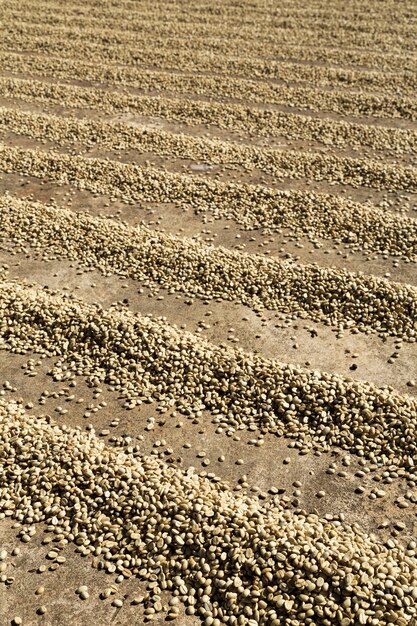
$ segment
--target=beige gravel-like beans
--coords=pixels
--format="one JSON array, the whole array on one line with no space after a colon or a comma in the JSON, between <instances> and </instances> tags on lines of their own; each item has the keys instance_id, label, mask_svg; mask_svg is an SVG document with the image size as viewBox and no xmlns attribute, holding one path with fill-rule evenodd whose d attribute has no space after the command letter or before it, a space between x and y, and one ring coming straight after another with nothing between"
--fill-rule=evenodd
<instances>
[{"instance_id":1,"label":"beige gravel-like beans","mask_svg":"<svg viewBox=\"0 0 417 626\"><path fill-rule=\"evenodd\" d=\"M247 79L212 77L201 75L176 73L125 67L116 67L103 63L89 63L68 58L56 58L0 52L1 63L4 70L36 76L46 76L64 80L96 81L105 84L126 86L146 91L155 90L170 93L233 99L240 101L244 100L262 105L272 104L291 107L298 104L298 108L307 108L317 111L333 112L346 115L359 115L389 118L402 118L417 121L417 105L412 97L381 94L374 95L366 92L304 87L288 86L272 83L264 83Z\"/></svg>"},{"instance_id":2,"label":"beige gravel-like beans","mask_svg":"<svg viewBox=\"0 0 417 626\"><path fill-rule=\"evenodd\" d=\"M59 35L55 28L42 24L35 24L17 20L3 33L2 44L23 51L48 51L53 54L76 52L81 48L85 59L94 60L99 56L108 62L116 61L128 65L136 65L140 64L169 69L183 68L196 71L216 71L249 77L280 78L280 65L283 60L289 60L294 62L321 63L349 69L353 67L367 67L379 72L408 71L408 76L417 70L417 63L415 59L395 52L391 53L387 51L382 54L368 50L358 50L327 46L320 47L319 43L313 46L300 46L299 42L291 44L283 42L271 45L271 52L280 60L259 58L256 51L257 41L243 48L241 38L237 36L231 40L222 40L210 41L194 38L195 51L189 56L189 38L179 35L171 37L169 41L153 31L143 32L140 48L136 46L137 35L128 31L122 32L88 27L81 30L63 26L59 28Z\"/></svg>"},{"instance_id":3,"label":"beige gravel-like beans","mask_svg":"<svg viewBox=\"0 0 417 626\"><path fill-rule=\"evenodd\" d=\"M370 4L358 7L354 5L341 8L338 4L328 3L322 6L312 5L298 6L291 3L282 3L278 6L270 7L270 11L265 12L265 5L256 2L243 8L225 3L199 3L191 6L180 4L166 4L162 5L158 3L158 16L161 20L156 26L171 22L173 18L180 18L177 27L180 31L181 24L195 24L197 16L202 24L218 28L221 26L235 26L236 17L238 13L242 25L252 26L255 33L262 24L264 34L285 28L288 32L295 31L299 36L299 29L304 30L307 23L314 31L327 31L330 23L333 27L339 27L341 34L347 25L352 30L372 35L375 30L379 33L395 34L405 36L412 34L412 28L408 20L411 12L407 4L396 5L396 22L390 21L389 3L379 4L375 7ZM89 6L102 9L100 17L107 20L111 18L116 26L121 20L123 25L127 24L126 11L134 12L137 7L135 2L108 3L105 7L91 0ZM79 16L81 5L77 2L71 2L63 7L57 2L40 2L39 6L48 17L60 7L62 16L66 18ZM140 9L141 22L136 18L135 25L143 24L146 32L155 13L155 6L149 2L141 2ZM15 18L24 16L33 6L27 2L11 3L6 7ZM372 25L362 21L365 17L372 18ZM55 16L55 23L62 26L59 16ZM322 20L324 16L328 18L328 22L324 24ZM38 24L36 18L33 23Z\"/></svg>"},{"instance_id":4,"label":"beige gravel-like beans","mask_svg":"<svg viewBox=\"0 0 417 626\"><path fill-rule=\"evenodd\" d=\"M177 158L190 159L210 164L223 164L229 167L248 169L254 168L281 180L286 177L297 179L323 180L359 188L368 187L381 190L417 192L417 168L403 166L398 163L388 163L370 159L349 158L304 151L269 149L212 139L196 138L182 134L177 134L145 128L139 129L120 123L112 123L16 111L12 109L0 108L0 129L33 138L52 141L65 146L81 143L90 146L108 147L116 152L129 149Z\"/></svg>"},{"instance_id":5,"label":"beige gravel-like beans","mask_svg":"<svg viewBox=\"0 0 417 626\"><path fill-rule=\"evenodd\" d=\"M176 590L184 603L192 607L206 624L251 624L247 617L256 617L252 623L302 626L306 624L363 623L362 616L377 619L382 626L401 620L407 625L416 614L417 562L393 541L391 549L339 520L328 521L310 513L286 511L277 498L267 505L257 498L234 494L226 484L199 477L190 469L185 472L168 466L152 457L137 457L106 447L95 435L55 424L50 418L28 416L14 403L0 403L0 467L8 469L0 473L0 512L13 503L12 514L48 521L61 509L66 514L64 518L56 518L64 536L69 535L89 554L100 546L101 557L98 566L103 569L121 556L123 561L115 566L116 572L129 570L146 580L154 595L161 590ZM161 601L146 601L145 616L162 611ZM41 508L32 506L40 496ZM123 601L115 599L112 603L118 608Z\"/></svg>"},{"instance_id":6,"label":"beige gravel-like beans","mask_svg":"<svg viewBox=\"0 0 417 626\"><path fill-rule=\"evenodd\" d=\"M249 306L276 309L290 315L306 316L340 328L340 324L366 332L376 332L380 335L395 335L414 340L417 335L415 320L417 316L417 289L371 276L355 274L342 270L325 269L315 265L301 265L209 246L197 241L175 237L140 227L134 228L106 219L95 218L86 214L2 195L0 202L1 237L22 245L29 243L36 251L44 249L44 254L72 258L87 267L139 279L150 287L161 286L193 296L238 300Z\"/></svg>"},{"instance_id":7,"label":"beige gravel-like beans","mask_svg":"<svg viewBox=\"0 0 417 626\"><path fill-rule=\"evenodd\" d=\"M51 179L59 182L73 184L78 188L121 197L126 201L173 202L179 206L194 207L197 213L210 212L216 217L232 218L249 229L264 227L275 229L286 226L293 228L295 232L325 237L351 244L353 248L360 249L365 245L370 250L416 259L417 237L417 219L386 212L378 208L350 201L338 196L310 192L282 191L258 185L241 185L158 171L154 168L144 167L107 160L65 155L56 152L24 149L13 147L0 146L0 170L7 172L19 171L32 176Z\"/></svg>"},{"instance_id":8,"label":"beige gravel-like beans","mask_svg":"<svg viewBox=\"0 0 417 626\"><path fill-rule=\"evenodd\" d=\"M215 346L203 339L159 321L113 309L104 310L100 307L13 282L2 284L0 290L0 347L19 353L30 351L59 358L51 372L56 380L64 380L68 373L83 374L94 387L105 381L123 394L128 405L135 406L137 401L152 398L163 408L174 405L188 416L204 408L217 415L217 422L226 426L255 425L262 430L290 437L298 448L312 448L323 451L339 446L382 465L397 465L411 477L417 473L415 430L417 426L417 405L411 397L398 395L390 388L381 388L340 376L283 364L235 349Z\"/></svg>"},{"instance_id":9,"label":"beige gravel-like beans","mask_svg":"<svg viewBox=\"0 0 417 626\"><path fill-rule=\"evenodd\" d=\"M417 502L417 403L412 359L417 345L417 293L412 274L417 258L417 164L417 101L416 8L414 0L310 1L160 0L9 0L1 10L0 39L0 170L3 175L0 199L0 249L9 266L0 264L0 348L9 381L0 384L0 526L6 525L6 542L0 551L0 579L8 623L49 623L61 619L59 571L69 584L68 620L76 622L84 616L118 622L193 621L210 626L417 626L417 550L412 520ZM308 368L262 357L257 350L284 355L301 360ZM102 574L75 572L80 554ZM356 379L310 368L312 363L353 373ZM112 302L107 309L74 298L80 292L93 301ZM403 388L367 384L368 374ZM10 542L9 526L21 543L21 557ZM170 235L171 230L197 234L190 238ZM167 324L168 308L181 327ZM32 415L36 405L51 414ZM112 576L107 589L98 576ZM142 305L149 315L130 313ZM42 283L30 282L32 268ZM248 341L254 352L237 349Z\"/></svg>"},{"instance_id":10,"label":"beige gravel-like beans","mask_svg":"<svg viewBox=\"0 0 417 626\"><path fill-rule=\"evenodd\" d=\"M33 102L42 102L62 106L79 107L108 112L129 112L136 115L159 116L175 122L190 124L205 124L235 132L242 132L263 137L284 137L294 140L314 141L329 146L368 146L374 149L391 151L395 154L417 153L417 131L410 129L390 128L324 118L317 118L270 109L266 110L254 107L250 108L244 105L202 101L160 96L146 96L139 94L121 94L119 90L81 87L77 85L53 83L47 81L10 78L0 78L0 95L9 98L17 98Z\"/></svg>"},{"instance_id":11,"label":"beige gravel-like beans","mask_svg":"<svg viewBox=\"0 0 417 626\"><path fill-rule=\"evenodd\" d=\"M368 11L354 28L349 18L345 27L341 27L340 18L333 21L331 13L334 6L327 5L326 19L319 15L316 19L309 17L306 24L302 24L299 16L288 24L288 19L282 24L273 24L271 30L271 19L270 12L266 24L258 24L259 14L247 24L236 24L236 15L229 27L223 22L213 24L213 15L209 21L201 21L201 16L195 16L188 20L183 18L178 21L169 15L165 20L155 21L153 8L147 20L142 17L130 15L128 19L124 11L116 17L113 12L111 17L90 15L88 21L79 15L80 7L73 7L67 14L59 4L59 9L49 6L44 8L41 16L31 12L31 24L53 24L57 27L67 26L69 19L72 27L81 30L91 27L99 29L112 29L118 33L146 33L156 35L162 35L167 38L181 34L192 39L198 38L228 40L236 38L244 50L250 48L253 54L263 55L266 48L272 47L272 51L279 54L279 42L299 44L301 38L305 45L325 45L358 48L376 48L384 52L402 52L415 49L413 26L409 24L407 18L399 33L395 26L387 26L392 20L392 12L398 10L398 3L392 5L391 11L384 19L379 29L372 24ZM22 18L22 8L17 11L10 7L6 14L9 22ZM245 17L240 15L239 22ZM377 17L381 15L378 9Z\"/></svg>"},{"instance_id":12,"label":"beige gravel-like beans","mask_svg":"<svg viewBox=\"0 0 417 626\"><path fill-rule=\"evenodd\" d=\"M194 68L206 73L212 72L216 75L208 78L224 81L223 76L219 76L219 71L226 70L233 77L234 90L238 93L242 79L252 79L255 74L258 80L275 79L279 83L259 83L259 93L251 95L251 98L259 98L264 90L270 93L269 97L280 98L287 92L285 85L292 83L302 86L312 84L328 88L346 90L360 90L365 93L376 91L380 94L398 94L399 90L404 95L413 96L417 87L417 78L409 70L381 73L374 70L364 70L303 64L292 61L283 61L260 65L260 72L258 66L246 68L246 64L239 65L215 63L197 58ZM141 68L134 60L136 54L132 49L129 57L125 53L125 49L121 48L122 54L118 53L119 49L114 50L105 49L78 41L75 47L73 41L62 43L62 37L42 37L33 39L26 34L20 37L14 33L10 38L4 37L0 50L7 51L12 46L15 51L28 53L45 54L78 61L95 60L100 57L110 68L110 62L119 66L131 65ZM156 76L138 69L136 76L141 85L144 76ZM173 69L177 72L182 60L178 58ZM189 65L186 61L183 67L189 71ZM163 77L158 73L156 82ZM293 106L297 104L295 99L290 105ZM243 76L238 74L243 71ZM252 80L249 84L254 85Z\"/></svg>"}]
</instances>

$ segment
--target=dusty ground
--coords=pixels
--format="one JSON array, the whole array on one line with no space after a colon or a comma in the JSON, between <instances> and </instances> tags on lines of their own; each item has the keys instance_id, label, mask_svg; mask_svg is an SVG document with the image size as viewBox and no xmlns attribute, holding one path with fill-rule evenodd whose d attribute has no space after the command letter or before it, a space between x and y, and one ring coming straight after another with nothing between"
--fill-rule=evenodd
<instances>
[{"instance_id":1,"label":"dusty ground","mask_svg":"<svg viewBox=\"0 0 417 626\"><path fill-rule=\"evenodd\" d=\"M287 439L266 435L263 447L257 447L248 441L258 434L242 430L232 437L217 433L210 414L204 413L198 420L167 413L159 414L157 405L143 405L127 412L117 394L104 388L99 400L108 403L102 410L84 415L98 400L80 377L71 392L75 397L68 402L63 384L55 382L46 374L53 361L46 359L28 376L24 364L36 354L20 355L0 352L0 382L9 381L16 391L5 390L6 397L21 398L32 413L50 413L58 422L86 428L92 426L111 445L111 436L129 436L146 453L152 453L158 441L179 467L193 466L227 479L236 489L258 487L268 499L271 488L275 488L296 507L332 514L343 513L347 520L384 542L392 535L404 545L417 534L417 511L415 503L399 509L397 498L416 486L399 479L384 487L385 497L373 499L372 490L381 487L381 469L359 477L360 459L337 449L328 454L298 454ZM100 303L106 308L116 301L133 312L165 317L168 322L204 336L215 344L229 344L273 358L382 385L390 385L403 395L417 395L417 343L369 334L338 333L336 328L306 319L294 319L292 323L283 323L281 315L274 311L255 311L239 303L216 301L206 304L201 300L170 293L166 289L150 290L137 281L80 269L77 264L61 257L45 263L28 247L24 251L5 239L0 244L0 264L8 265L9 277L72 293L84 301ZM3 172L0 179L0 193L31 198L99 216L111 216L134 225L140 224L182 236L197 236L203 241L254 254L260 254L384 277L393 281L417 285L416 262L370 251L354 251L347 245L318 237L319 246L283 227L282 232L247 231L233 221L194 214L169 204L153 203L130 204L69 185L15 172ZM83 558L71 544L61 550L67 561L54 566L46 557L50 536L41 526L30 544L18 541L12 519L0 519L0 549L21 551L7 559L6 573L11 584L0 583L0 626L13 623L14 617L21 617L25 625L70 626L143 624L143 609L131 603L144 587L134 577L118 585L115 596L103 601L99 594L114 581L93 567L92 558ZM5 131L2 138L5 145L76 153L87 157L103 157L141 164L150 161L154 167L226 181L258 183L282 189L313 190L340 195L379 206L385 199L393 202L385 211L416 218L415 194L405 191L396 192L322 182L287 178L281 181L255 170L249 172L217 165L204 168L189 159L128 151L123 153L77 145L67 148L26 136L23 127L21 134ZM73 108L79 118L118 120L141 127L157 128L198 136L204 134L227 141L239 135L212 126L190 125L133 113L106 115L98 111ZM400 158L369 148L336 148L309 141L258 137L240 132L239 141L302 150L318 150L338 156L356 156L415 166L415 155L404 153ZM416 130L416 120L319 112L295 102L293 107L276 106L305 116L340 119L372 126ZM29 10L13 1L2 27L11 35L17 30L12 11L20 12L20 21L30 20L31 10L39 17L48 9L60 17L60 6L52 1L32 4ZM69 108L9 98L0 93L1 107L66 116ZM89 586L90 598L83 602L75 593L80 584ZM178 624L200 624L199 619L181 614ZM146 430L148 416L155 415L158 423L153 431ZM16 70L1 75L27 79L30 75ZM122 609L110 606L114 597L126 598ZM51 393L45 405L38 403L44 389ZM204 40L194 40L193 48L204 50ZM42 597L34 593L41 584L46 588ZM46 616L36 614L41 605L47 606ZM350 11L347 18L356 26L359 22ZM56 411L57 405L69 409L65 415ZM319 2L321 8L331 15L331 7ZM327 47L317 36L317 45L323 51ZM378 44L369 43L369 51L378 51ZM91 90L97 88L93 81L84 81ZM336 473L327 473L331 463L335 463ZM66 5L64 10L77 9L77 4ZM39 565L46 565L46 572L38 573ZM108 425L116 418L120 419L118 426ZM258 3L266 16L269 8ZM287 3L285 7L294 9L297 3ZM69 75L67 83L79 84ZM338 46L343 50L342 30ZM344 5L335 3L342 15ZM301 26L298 41L304 41ZM36 79L43 80L41 67ZM403 42L413 42L410 34ZM163 615L154 621L164 623ZM323 489L325 497L316 496ZM308 86L316 87L312 78ZM169 93L157 92L169 98Z\"/></svg>"}]
</instances>

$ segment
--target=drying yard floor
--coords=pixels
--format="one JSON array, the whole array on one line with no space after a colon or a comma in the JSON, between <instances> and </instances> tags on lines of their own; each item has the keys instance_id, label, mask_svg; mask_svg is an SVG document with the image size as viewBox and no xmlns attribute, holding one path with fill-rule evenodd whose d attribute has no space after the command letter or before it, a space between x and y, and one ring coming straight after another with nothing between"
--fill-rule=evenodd
<instances>
[{"instance_id":1,"label":"drying yard floor","mask_svg":"<svg viewBox=\"0 0 417 626\"><path fill-rule=\"evenodd\" d=\"M272 3L265 0L196 2L12 0L3 6L0 52L0 625L91 626L155 624L269 626L417 626L417 7L415 2L315 0Z\"/></svg>"}]
</instances>

